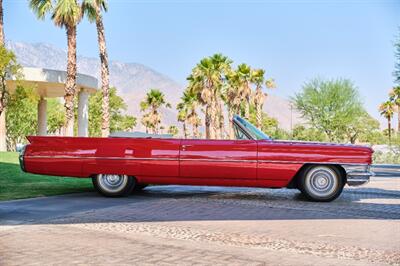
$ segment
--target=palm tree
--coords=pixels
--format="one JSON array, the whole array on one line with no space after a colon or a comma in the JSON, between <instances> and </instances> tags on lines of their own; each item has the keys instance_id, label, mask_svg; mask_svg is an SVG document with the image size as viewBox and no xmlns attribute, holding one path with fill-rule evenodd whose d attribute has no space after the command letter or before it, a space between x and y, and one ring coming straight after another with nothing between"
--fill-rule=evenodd
<instances>
[{"instance_id":1,"label":"palm tree","mask_svg":"<svg viewBox=\"0 0 400 266\"><path fill-rule=\"evenodd\" d=\"M160 90L156 89L152 89L146 94L146 98L140 103L141 109L141 111L144 111L149 110L149 113L146 114L147 118L145 119L146 123L145 126L147 126L152 129L153 129L153 134L158 134L159 130L159 126L161 122L161 115L158 110L160 107L164 106L168 108L170 108L170 104L165 101L165 97L164 95Z\"/></svg>"},{"instance_id":2,"label":"palm tree","mask_svg":"<svg viewBox=\"0 0 400 266\"><path fill-rule=\"evenodd\" d=\"M177 108L178 112L178 116L177 117L178 121L183 123L183 128L184 138L186 139L188 135L187 132L187 124L186 126L187 118L187 109L186 105L182 102L180 102L179 104L178 102Z\"/></svg>"},{"instance_id":3,"label":"palm tree","mask_svg":"<svg viewBox=\"0 0 400 266\"><path fill-rule=\"evenodd\" d=\"M213 56L202 59L193 70L191 75L188 78L189 82L189 86L198 96L200 103L206 106L205 113L206 138L218 138L222 137L221 119L222 111L220 107L221 99L221 90L223 82L224 73L230 68L231 60L220 54L214 54Z\"/></svg>"},{"instance_id":4,"label":"palm tree","mask_svg":"<svg viewBox=\"0 0 400 266\"><path fill-rule=\"evenodd\" d=\"M264 102L266 94L263 93L262 88L265 79L264 77L265 71L262 69L256 69L251 72L251 82L256 85L256 90L254 96L254 101L256 112L256 126L261 129L262 123L262 109Z\"/></svg>"},{"instance_id":5,"label":"palm tree","mask_svg":"<svg viewBox=\"0 0 400 266\"><path fill-rule=\"evenodd\" d=\"M241 88L242 88L239 76L237 72L238 71L231 71L230 73L226 75L227 83L224 89L224 98L228 109L229 129L229 137L230 139L234 139L233 117L235 114L239 114L240 110L240 108L243 98L242 100Z\"/></svg>"},{"instance_id":6,"label":"palm tree","mask_svg":"<svg viewBox=\"0 0 400 266\"><path fill-rule=\"evenodd\" d=\"M400 86L396 86L398 87L394 87L392 91L390 93L390 100L395 104L397 108L398 124L398 128L397 130L399 135L400 133Z\"/></svg>"},{"instance_id":7,"label":"palm tree","mask_svg":"<svg viewBox=\"0 0 400 266\"><path fill-rule=\"evenodd\" d=\"M224 118L222 105L223 99L222 92L222 88L227 75L231 70L231 66L232 60L225 56L221 54L215 54L210 58L213 64L214 68L216 81L214 83L215 86L214 91L215 117L215 125L216 137L223 139L225 134L224 125Z\"/></svg>"},{"instance_id":8,"label":"palm tree","mask_svg":"<svg viewBox=\"0 0 400 266\"><path fill-rule=\"evenodd\" d=\"M5 115L6 115L3 108L4 107L3 100L3 93L1 90L0 95L0 145L0 151L6 151L6 122ZM5 42L4 32L3 17L3 11L2 0L0 0L0 48L4 46ZM5 85L5 81L1 80L2 84L0 84L0 88L5 88L6 84Z\"/></svg>"},{"instance_id":9,"label":"palm tree","mask_svg":"<svg viewBox=\"0 0 400 266\"><path fill-rule=\"evenodd\" d=\"M256 90L253 98L256 111L256 126L261 129L262 127L262 113L263 105L265 101L265 96L266 98L267 94L262 92L262 87L264 83L265 77L264 78L265 71L262 69L256 69L251 72L251 82L256 85ZM274 88L275 86L274 81L273 79L269 79L265 81L265 86L268 88Z\"/></svg>"},{"instance_id":10,"label":"palm tree","mask_svg":"<svg viewBox=\"0 0 400 266\"><path fill-rule=\"evenodd\" d=\"M5 40L4 33L3 16L3 8L2 1L4 0L0 0L0 46L4 46Z\"/></svg>"},{"instance_id":11,"label":"palm tree","mask_svg":"<svg viewBox=\"0 0 400 266\"><path fill-rule=\"evenodd\" d=\"M174 136L178 135L179 134L179 130L175 125L171 125L168 129L168 134L170 134Z\"/></svg>"},{"instance_id":12,"label":"palm tree","mask_svg":"<svg viewBox=\"0 0 400 266\"><path fill-rule=\"evenodd\" d=\"M102 137L107 137L110 132L110 120L109 99L110 95L109 90L109 75L108 56L106 47L106 43L105 34L102 16L102 11L107 11L107 0L83 0L82 7L83 13L86 14L90 22L95 22L97 30L98 42L100 56L101 66L102 92L103 96L102 101Z\"/></svg>"},{"instance_id":13,"label":"palm tree","mask_svg":"<svg viewBox=\"0 0 400 266\"><path fill-rule=\"evenodd\" d=\"M77 25L80 21L82 16L81 13L81 9L76 0L30 0L30 7L36 14L39 19L44 19L47 14L50 13L52 19L56 26L61 27L66 29L68 46L67 75L65 85L65 92L64 96L66 112L66 136L73 136L74 132L73 128L74 126L74 99L76 91L76 74L77 70L76 61L76 33Z\"/></svg>"},{"instance_id":14,"label":"palm tree","mask_svg":"<svg viewBox=\"0 0 400 266\"><path fill-rule=\"evenodd\" d=\"M381 104L379 107L380 114L385 117L388 121L388 130L389 142L391 139L391 120L394 114L395 110L395 106L393 102L389 100Z\"/></svg>"},{"instance_id":15,"label":"palm tree","mask_svg":"<svg viewBox=\"0 0 400 266\"><path fill-rule=\"evenodd\" d=\"M184 104L187 114L186 121L190 124L192 125L192 135L195 139L199 137L199 132L198 128L201 122L201 121L197 113L197 108L199 103L197 99L197 95L192 90L188 89L186 90L185 90L182 97L181 98L183 104Z\"/></svg>"},{"instance_id":16,"label":"palm tree","mask_svg":"<svg viewBox=\"0 0 400 266\"><path fill-rule=\"evenodd\" d=\"M189 87L197 96L198 101L205 106L205 123L206 139L215 138L215 133L211 127L212 123L211 106L213 104L212 89L212 82L205 74L210 67L206 67L209 63L207 59L203 59L193 70L191 75L187 79L189 82ZM201 69L198 65L202 64Z\"/></svg>"},{"instance_id":17,"label":"palm tree","mask_svg":"<svg viewBox=\"0 0 400 266\"><path fill-rule=\"evenodd\" d=\"M237 71L241 85L241 93L244 100L245 113L244 117L249 120L250 114L251 97L252 93L250 85L251 79L251 69L248 65L243 63L238 66L238 70Z\"/></svg>"}]
</instances>

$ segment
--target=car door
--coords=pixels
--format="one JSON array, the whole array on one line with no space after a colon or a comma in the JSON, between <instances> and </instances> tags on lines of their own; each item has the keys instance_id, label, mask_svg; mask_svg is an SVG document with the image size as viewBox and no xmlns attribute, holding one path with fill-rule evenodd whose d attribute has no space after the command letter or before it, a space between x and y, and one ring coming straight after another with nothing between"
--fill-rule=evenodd
<instances>
[{"instance_id":1,"label":"car door","mask_svg":"<svg viewBox=\"0 0 400 266\"><path fill-rule=\"evenodd\" d=\"M194 178L205 179L209 178L214 179L237 179L256 179L257 169L257 143L253 140L202 140L190 139L188 140L182 140L180 150L180 177L187 178Z\"/></svg>"}]
</instances>

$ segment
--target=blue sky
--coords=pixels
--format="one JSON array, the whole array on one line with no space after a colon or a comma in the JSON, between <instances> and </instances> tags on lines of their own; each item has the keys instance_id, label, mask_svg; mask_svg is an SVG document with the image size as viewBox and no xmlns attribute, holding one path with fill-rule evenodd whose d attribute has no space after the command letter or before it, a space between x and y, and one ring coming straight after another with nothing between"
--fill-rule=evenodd
<instances>
[{"instance_id":1,"label":"blue sky","mask_svg":"<svg viewBox=\"0 0 400 266\"><path fill-rule=\"evenodd\" d=\"M192 68L203 57L220 52L230 57L237 64L244 62L253 66L266 69L267 75L275 78L278 88L271 93L288 98L301 89L302 84L313 77L332 78L342 77L351 79L359 89L367 109L374 117L378 118L377 105L386 99L388 90L393 86L394 52L393 43L400 32L400 1L221 1L161 1L111 0L109 6L109 11L104 17L110 59L126 62L137 62L149 66L182 84ZM5 30L6 38L15 41L51 43L66 50L66 39L64 30L55 27L50 20L38 21L29 9L26 0L6 0L2 2L5 10ZM78 27L78 54L93 57L98 56L97 40L95 26L84 21Z\"/></svg>"}]
</instances>

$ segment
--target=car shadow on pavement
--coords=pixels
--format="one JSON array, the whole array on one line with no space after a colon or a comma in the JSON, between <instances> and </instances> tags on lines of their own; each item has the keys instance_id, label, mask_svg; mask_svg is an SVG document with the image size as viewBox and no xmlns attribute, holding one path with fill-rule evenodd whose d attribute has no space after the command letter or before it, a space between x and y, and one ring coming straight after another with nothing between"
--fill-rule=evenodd
<instances>
[{"instance_id":1,"label":"car shadow on pavement","mask_svg":"<svg viewBox=\"0 0 400 266\"><path fill-rule=\"evenodd\" d=\"M108 198L102 197L96 193L82 193L15 201L0 202L0 225L31 224L62 224L111 222L115 223L134 222L198 221L283 220L347 219L372 219L376 220L391 219L400 220L400 192L382 189L358 188L345 188L344 193L335 201L328 203L308 202L297 190L289 189L233 188L186 186L150 186L143 191L123 198Z\"/></svg>"}]
</instances>

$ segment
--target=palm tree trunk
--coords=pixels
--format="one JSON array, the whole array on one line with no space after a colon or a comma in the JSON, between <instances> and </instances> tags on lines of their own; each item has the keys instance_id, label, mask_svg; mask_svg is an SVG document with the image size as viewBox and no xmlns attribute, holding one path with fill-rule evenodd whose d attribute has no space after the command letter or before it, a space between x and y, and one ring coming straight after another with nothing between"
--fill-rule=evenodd
<instances>
[{"instance_id":1,"label":"palm tree trunk","mask_svg":"<svg viewBox=\"0 0 400 266\"><path fill-rule=\"evenodd\" d=\"M74 100L76 89L76 74L77 70L76 61L76 25L73 26L67 26L68 52L67 70L67 74L65 86L65 93L64 97L65 103L64 105L66 109L66 129L65 136L74 136Z\"/></svg>"},{"instance_id":2,"label":"palm tree trunk","mask_svg":"<svg viewBox=\"0 0 400 266\"><path fill-rule=\"evenodd\" d=\"M212 136L211 131L212 133L211 126L211 111L210 104L208 104L206 105L205 116L205 120L206 134L206 138L208 139L212 138Z\"/></svg>"},{"instance_id":3,"label":"palm tree trunk","mask_svg":"<svg viewBox=\"0 0 400 266\"><path fill-rule=\"evenodd\" d=\"M400 105L397 106L398 110L398 130L397 131L400 136Z\"/></svg>"},{"instance_id":4,"label":"palm tree trunk","mask_svg":"<svg viewBox=\"0 0 400 266\"><path fill-rule=\"evenodd\" d=\"M197 122L196 123L194 126L194 136L196 139L199 138L199 130Z\"/></svg>"},{"instance_id":5,"label":"palm tree trunk","mask_svg":"<svg viewBox=\"0 0 400 266\"><path fill-rule=\"evenodd\" d=\"M221 119L221 115L220 100L216 95L215 97L215 126L214 124L215 132L215 137L216 139L220 139L221 137L221 125L220 123Z\"/></svg>"},{"instance_id":6,"label":"palm tree trunk","mask_svg":"<svg viewBox=\"0 0 400 266\"><path fill-rule=\"evenodd\" d=\"M229 123L229 139L233 140L235 138L234 129L233 120L233 116L234 114L233 109L232 107L228 107Z\"/></svg>"},{"instance_id":7,"label":"palm tree trunk","mask_svg":"<svg viewBox=\"0 0 400 266\"><path fill-rule=\"evenodd\" d=\"M245 109L245 119L247 119L248 120L250 116L250 96L246 96Z\"/></svg>"},{"instance_id":8,"label":"palm tree trunk","mask_svg":"<svg viewBox=\"0 0 400 266\"><path fill-rule=\"evenodd\" d=\"M263 94L260 86L257 86L255 98L256 116L256 125L260 130L262 127L262 109L265 98L264 94Z\"/></svg>"},{"instance_id":9,"label":"palm tree trunk","mask_svg":"<svg viewBox=\"0 0 400 266\"><path fill-rule=\"evenodd\" d=\"M186 140L187 136L187 130L186 121L183 121L183 127L184 137Z\"/></svg>"},{"instance_id":10,"label":"palm tree trunk","mask_svg":"<svg viewBox=\"0 0 400 266\"><path fill-rule=\"evenodd\" d=\"M5 102L3 98L3 94L4 92L2 90L0 97L1 97L0 102L0 151L5 151L7 150L6 139L6 134L7 136L6 129L6 119L5 106ZM4 31L3 26L3 11L2 0L0 0L0 46L3 46L5 43ZM0 84L1 88L5 90L5 80L2 79L0 82L3 84Z\"/></svg>"},{"instance_id":11,"label":"palm tree trunk","mask_svg":"<svg viewBox=\"0 0 400 266\"><path fill-rule=\"evenodd\" d=\"M220 134L220 138L223 139L224 139L225 132L224 117L222 104L222 100L220 100L219 105L219 122Z\"/></svg>"},{"instance_id":12,"label":"palm tree trunk","mask_svg":"<svg viewBox=\"0 0 400 266\"><path fill-rule=\"evenodd\" d=\"M391 141L391 120L392 119L388 118L388 130L389 144Z\"/></svg>"},{"instance_id":13,"label":"palm tree trunk","mask_svg":"<svg viewBox=\"0 0 400 266\"><path fill-rule=\"evenodd\" d=\"M3 18L3 8L2 4L3 0L0 0L0 46L3 46L5 43L4 31Z\"/></svg>"},{"instance_id":14,"label":"palm tree trunk","mask_svg":"<svg viewBox=\"0 0 400 266\"><path fill-rule=\"evenodd\" d=\"M100 54L101 66L102 91L103 96L102 101L102 137L108 137L110 133L110 124L109 101L109 77L108 56L106 46L105 32L101 13L100 6L96 3L96 24L98 39L99 50Z\"/></svg>"},{"instance_id":15,"label":"palm tree trunk","mask_svg":"<svg viewBox=\"0 0 400 266\"><path fill-rule=\"evenodd\" d=\"M210 110L211 114L211 123L210 138L212 139L216 139L217 137L217 117L217 110L216 101L214 98L212 101Z\"/></svg>"}]
</instances>

